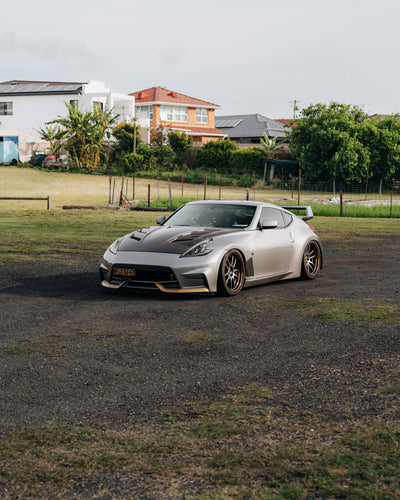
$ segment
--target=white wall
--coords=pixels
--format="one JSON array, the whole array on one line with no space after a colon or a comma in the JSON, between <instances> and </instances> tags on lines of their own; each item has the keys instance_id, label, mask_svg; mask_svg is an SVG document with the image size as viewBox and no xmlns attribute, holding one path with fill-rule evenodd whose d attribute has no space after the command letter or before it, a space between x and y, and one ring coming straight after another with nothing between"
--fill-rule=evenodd
<instances>
[{"instance_id":1,"label":"white wall","mask_svg":"<svg viewBox=\"0 0 400 500\"><path fill-rule=\"evenodd\" d=\"M100 82L94 81L90 81L83 85L83 94L54 95L28 95L24 96L12 95L0 95L0 101L8 101L13 103L13 115L0 115L0 129L14 130L20 133L37 136L39 129L45 127L46 123L56 119L67 115L67 109L64 103L68 103L72 100L78 100L80 109L85 112L93 109L93 101L103 102L103 109L110 109L114 108L116 114L120 115L119 121L126 121L134 117L135 109L134 105L135 101L133 96L113 93Z\"/></svg>"},{"instance_id":2,"label":"white wall","mask_svg":"<svg viewBox=\"0 0 400 500\"><path fill-rule=\"evenodd\" d=\"M0 96L0 100L13 102L13 115L0 115L0 121L1 123L0 128L5 129L14 130L20 133L33 135L35 136L39 135L37 131L46 125L46 122L52 121L60 116L66 116L66 107L64 102L69 103L70 100L80 98L76 95L65 95L61 96L47 95L39 95L35 96Z\"/></svg>"}]
</instances>

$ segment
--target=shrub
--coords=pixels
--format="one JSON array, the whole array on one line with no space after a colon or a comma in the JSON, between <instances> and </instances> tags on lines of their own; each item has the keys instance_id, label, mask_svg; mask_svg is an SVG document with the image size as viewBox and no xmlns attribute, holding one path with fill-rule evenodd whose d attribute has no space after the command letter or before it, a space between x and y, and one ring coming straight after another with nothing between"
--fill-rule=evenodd
<instances>
[{"instance_id":1,"label":"shrub","mask_svg":"<svg viewBox=\"0 0 400 500\"><path fill-rule=\"evenodd\" d=\"M265 154L260 148L254 147L249 147L251 148L240 149L234 152L231 159L231 172L237 174L241 175L246 174L251 174L262 175L264 169L265 161Z\"/></svg>"},{"instance_id":2,"label":"shrub","mask_svg":"<svg viewBox=\"0 0 400 500\"><path fill-rule=\"evenodd\" d=\"M144 157L142 155L135 153L127 153L122 157L122 161L123 167L125 172L129 173L133 173L134 172L143 165L144 161Z\"/></svg>"},{"instance_id":3,"label":"shrub","mask_svg":"<svg viewBox=\"0 0 400 500\"><path fill-rule=\"evenodd\" d=\"M229 173L231 169L232 159L233 154L236 150L236 144L229 140L221 140L213 142L209 142L199 149L197 153L197 160L199 166L209 171L217 171L221 173Z\"/></svg>"}]
</instances>

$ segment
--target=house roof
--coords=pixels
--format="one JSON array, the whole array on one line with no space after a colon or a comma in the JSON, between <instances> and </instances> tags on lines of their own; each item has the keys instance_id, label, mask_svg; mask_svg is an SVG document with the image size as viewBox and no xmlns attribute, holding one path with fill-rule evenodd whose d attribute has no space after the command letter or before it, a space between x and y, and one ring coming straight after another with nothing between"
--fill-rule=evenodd
<instances>
[{"instance_id":1,"label":"house roof","mask_svg":"<svg viewBox=\"0 0 400 500\"><path fill-rule=\"evenodd\" d=\"M14 81L0 82L0 94L5 95L38 95L61 94L77 94L81 92L84 83L72 82L55 82L33 81L26 81L12 80Z\"/></svg>"},{"instance_id":2,"label":"house roof","mask_svg":"<svg viewBox=\"0 0 400 500\"><path fill-rule=\"evenodd\" d=\"M216 104L192 97L173 91L160 87L154 87L128 94L135 97L136 104L144 103L173 104L211 108L216 109L220 107Z\"/></svg>"},{"instance_id":3,"label":"house roof","mask_svg":"<svg viewBox=\"0 0 400 500\"><path fill-rule=\"evenodd\" d=\"M284 128L283 124L259 114L253 114L249 115L240 115L218 116L215 117L215 126L219 129L227 134L231 139L248 138L258 138L262 137L265 131L269 137L273 137L277 136L278 139L282 139L286 138L285 128Z\"/></svg>"},{"instance_id":4,"label":"house roof","mask_svg":"<svg viewBox=\"0 0 400 500\"><path fill-rule=\"evenodd\" d=\"M292 128L296 126L297 124L297 120L295 119L275 119L275 121L276 121L283 124L286 127Z\"/></svg>"}]
</instances>

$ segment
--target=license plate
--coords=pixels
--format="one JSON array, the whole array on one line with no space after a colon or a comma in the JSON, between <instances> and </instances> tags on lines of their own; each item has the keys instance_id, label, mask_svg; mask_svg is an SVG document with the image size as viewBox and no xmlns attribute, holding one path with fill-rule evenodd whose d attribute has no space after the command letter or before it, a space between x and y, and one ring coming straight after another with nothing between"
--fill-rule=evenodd
<instances>
[{"instance_id":1,"label":"license plate","mask_svg":"<svg viewBox=\"0 0 400 500\"><path fill-rule=\"evenodd\" d=\"M117 278L132 278L136 276L136 270L131 268L114 268L113 271L113 276Z\"/></svg>"}]
</instances>

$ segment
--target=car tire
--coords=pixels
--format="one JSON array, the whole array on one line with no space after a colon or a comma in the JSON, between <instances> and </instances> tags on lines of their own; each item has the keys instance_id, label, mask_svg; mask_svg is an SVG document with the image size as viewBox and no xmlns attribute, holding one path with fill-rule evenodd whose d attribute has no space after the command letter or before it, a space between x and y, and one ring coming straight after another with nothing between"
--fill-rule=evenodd
<instances>
[{"instance_id":1,"label":"car tire","mask_svg":"<svg viewBox=\"0 0 400 500\"><path fill-rule=\"evenodd\" d=\"M227 296L232 296L240 293L244 285L245 279L245 268L243 256L238 250L230 250L224 255L219 269L217 289L218 291L218 295Z\"/></svg>"},{"instance_id":2,"label":"car tire","mask_svg":"<svg viewBox=\"0 0 400 500\"><path fill-rule=\"evenodd\" d=\"M316 278L321 268L322 256L321 249L317 241L310 241L306 246L303 253L302 261L301 278L309 280Z\"/></svg>"}]
</instances>

